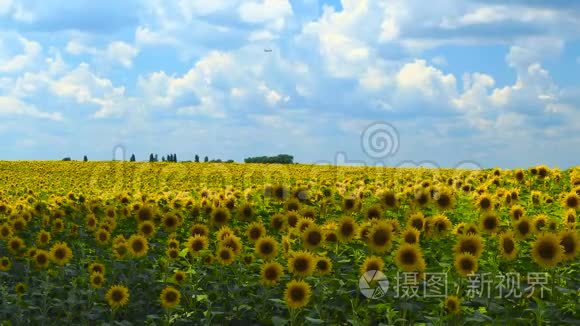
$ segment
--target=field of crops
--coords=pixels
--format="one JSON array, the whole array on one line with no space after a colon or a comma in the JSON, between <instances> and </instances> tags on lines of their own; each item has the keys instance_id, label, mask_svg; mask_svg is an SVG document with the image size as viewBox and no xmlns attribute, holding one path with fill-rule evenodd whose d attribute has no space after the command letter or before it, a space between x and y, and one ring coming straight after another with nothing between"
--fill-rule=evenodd
<instances>
[{"instance_id":1,"label":"field of crops","mask_svg":"<svg viewBox=\"0 0 580 326\"><path fill-rule=\"evenodd\" d=\"M0 320L3 324L219 324L248 323L281 325L288 324L477 324L504 323L510 324L580 324L580 275L578 223L580 204L580 169L562 170L541 166L517 170L481 170L409 169L288 165L182 163L72 162L0 162Z\"/></svg>"}]
</instances>

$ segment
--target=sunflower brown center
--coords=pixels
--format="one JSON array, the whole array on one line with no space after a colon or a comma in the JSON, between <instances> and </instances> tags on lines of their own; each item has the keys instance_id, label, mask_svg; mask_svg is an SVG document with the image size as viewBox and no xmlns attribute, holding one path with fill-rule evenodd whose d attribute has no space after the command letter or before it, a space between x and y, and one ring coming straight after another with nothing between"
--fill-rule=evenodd
<instances>
[{"instance_id":1,"label":"sunflower brown center","mask_svg":"<svg viewBox=\"0 0 580 326\"><path fill-rule=\"evenodd\" d=\"M551 259L555 257L557 249L555 247L552 243L545 241L539 243L537 251L539 256L544 259Z\"/></svg>"},{"instance_id":2,"label":"sunflower brown center","mask_svg":"<svg viewBox=\"0 0 580 326\"><path fill-rule=\"evenodd\" d=\"M343 223L341 226L340 231L343 236L349 236L353 234L354 230L354 228L352 224L350 223Z\"/></svg>"},{"instance_id":3,"label":"sunflower brown center","mask_svg":"<svg viewBox=\"0 0 580 326\"><path fill-rule=\"evenodd\" d=\"M112 293L111 297L114 302L121 302L124 298L124 293L120 290L114 290Z\"/></svg>"},{"instance_id":4,"label":"sunflower brown center","mask_svg":"<svg viewBox=\"0 0 580 326\"><path fill-rule=\"evenodd\" d=\"M302 288L298 287L293 287L290 291L290 297L291 297L293 301L302 301L305 297L306 293L305 292Z\"/></svg>"},{"instance_id":5,"label":"sunflower brown center","mask_svg":"<svg viewBox=\"0 0 580 326\"><path fill-rule=\"evenodd\" d=\"M402 254L401 256L401 260L403 264L408 265L412 265L416 263L417 257L416 253L412 250L405 250Z\"/></svg>"},{"instance_id":6,"label":"sunflower brown center","mask_svg":"<svg viewBox=\"0 0 580 326\"><path fill-rule=\"evenodd\" d=\"M515 248L515 244L513 240L510 238L504 238L502 243L503 245L504 252L507 254L509 254L513 252Z\"/></svg>"},{"instance_id":7,"label":"sunflower brown center","mask_svg":"<svg viewBox=\"0 0 580 326\"><path fill-rule=\"evenodd\" d=\"M386 244L389 241L390 237L389 232L385 230L376 230L378 231L374 232L372 239L374 244L381 246Z\"/></svg>"},{"instance_id":8,"label":"sunflower brown center","mask_svg":"<svg viewBox=\"0 0 580 326\"><path fill-rule=\"evenodd\" d=\"M278 277L278 272L276 268L274 267L269 267L264 271L264 275L266 279L272 281L272 280L276 280Z\"/></svg>"},{"instance_id":9,"label":"sunflower brown center","mask_svg":"<svg viewBox=\"0 0 580 326\"><path fill-rule=\"evenodd\" d=\"M294 269L299 272L303 272L307 271L310 265L308 259L302 257L298 257L300 258L295 259L294 264Z\"/></svg>"},{"instance_id":10,"label":"sunflower brown center","mask_svg":"<svg viewBox=\"0 0 580 326\"><path fill-rule=\"evenodd\" d=\"M307 238L307 242L311 245L318 245L322 240L322 235L317 231L312 231L308 233Z\"/></svg>"},{"instance_id":11,"label":"sunflower brown center","mask_svg":"<svg viewBox=\"0 0 580 326\"><path fill-rule=\"evenodd\" d=\"M468 271L472 271L474 267L474 262L469 258L464 258L460 260L460 265L462 269L463 270Z\"/></svg>"}]
</instances>

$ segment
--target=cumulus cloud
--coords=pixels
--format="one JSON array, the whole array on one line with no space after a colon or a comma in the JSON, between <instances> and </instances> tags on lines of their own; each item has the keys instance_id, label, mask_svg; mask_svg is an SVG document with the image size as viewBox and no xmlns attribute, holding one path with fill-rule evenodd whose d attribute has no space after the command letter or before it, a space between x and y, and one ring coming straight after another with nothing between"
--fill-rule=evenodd
<instances>
[{"instance_id":1,"label":"cumulus cloud","mask_svg":"<svg viewBox=\"0 0 580 326\"><path fill-rule=\"evenodd\" d=\"M11 97L5 96L0 96L0 115L7 116L15 115L18 116L26 116L34 118L46 119L58 121L63 119L62 113L58 112L42 112L35 106L24 102L19 99Z\"/></svg>"}]
</instances>

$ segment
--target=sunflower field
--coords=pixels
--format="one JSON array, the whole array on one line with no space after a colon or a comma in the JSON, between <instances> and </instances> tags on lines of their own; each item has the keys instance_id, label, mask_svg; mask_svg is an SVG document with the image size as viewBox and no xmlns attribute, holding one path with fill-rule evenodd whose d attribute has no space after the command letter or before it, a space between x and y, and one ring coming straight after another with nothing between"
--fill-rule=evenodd
<instances>
[{"instance_id":1,"label":"sunflower field","mask_svg":"<svg viewBox=\"0 0 580 326\"><path fill-rule=\"evenodd\" d=\"M251 324L280 325L324 324L337 325L445 325L481 325L504 323L509 325L580 324L580 239L577 228L580 205L580 168L564 170L543 166L514 170L493 169L477 170L195 163L73 162L0 162L0 324L5 325L55 325L146 324L150 325Z\"/></svg>"}]
</instances>

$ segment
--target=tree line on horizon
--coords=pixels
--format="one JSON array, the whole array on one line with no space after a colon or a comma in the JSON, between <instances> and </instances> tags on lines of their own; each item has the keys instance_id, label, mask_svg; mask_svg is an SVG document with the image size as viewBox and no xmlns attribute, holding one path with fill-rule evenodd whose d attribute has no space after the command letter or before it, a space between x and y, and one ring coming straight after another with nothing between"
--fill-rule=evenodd
<instances>
[{"instance_id":1,"label":"tree line on horizon","mask_svg":"<svg viewBox=\"0 0 580 326\"><path fill-rule=\"evenodd\" d=\"M292 155L284 154L280 154L275 156L265 156L249 157L244 159L244 163L253 163L276 164L293 164L294 157ZM204 163L234 163L235 161L231 159L224 161L220 159L212 159L210 160L208 156L205 156L203 160ZM178 162L177 154L169 154L161 157L161 162ZM159 158L158 154L150 153L149 158L149 162L159 162ZM195 154L193 162L200 163L200 156L197 154ZM136 158L135 154L132 154L128 162L136 162ZM64 161L72 161L71 157L66 157L61 160ZM83 161L88 162L87 154L83 156ZM181 161L185 163L193 161Z\"/></svg>"}]
</instances>

